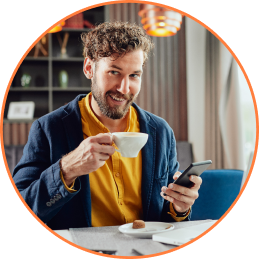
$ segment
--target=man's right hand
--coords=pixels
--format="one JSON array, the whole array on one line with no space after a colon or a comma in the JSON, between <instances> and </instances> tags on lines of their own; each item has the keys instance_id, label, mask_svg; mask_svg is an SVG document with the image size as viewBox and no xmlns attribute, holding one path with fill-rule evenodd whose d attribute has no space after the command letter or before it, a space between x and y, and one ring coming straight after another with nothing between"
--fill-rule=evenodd
<instances>
[{"instance_id":1,"label":"man's right hand","mask_svg":"<svg viewBox=\"0 0 259 259\"><path fill-rule=\"evenodd\" d=\"M82 141L78 147L73 151L68 154L61 159L61 165L63 176L67 186L70 186L78 176L86 175L96 170L104 165L106 160L108 160L111 155L115 153L115 147L111 146L113 142L111 134L107 133L101 133L93 137L89 137Z\"/></svg>"}]
</instances>

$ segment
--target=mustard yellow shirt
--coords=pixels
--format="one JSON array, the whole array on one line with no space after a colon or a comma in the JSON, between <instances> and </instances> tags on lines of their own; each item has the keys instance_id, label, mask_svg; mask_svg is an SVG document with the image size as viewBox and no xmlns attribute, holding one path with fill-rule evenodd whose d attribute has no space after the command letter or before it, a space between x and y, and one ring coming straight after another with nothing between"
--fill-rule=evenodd
<instances>
[{"instance_id":1,"label":"mustard yellow shirt","mask_svg":"<svg viewBox=\"0 0 259 259\"><path fill-rule=\"evenodd\" d=\"M142 213L141 187L142 177L142 155L141 151L136 158L123 158L119 152L115 152L106 162L104 166L89 174L90 184L91 188L92 224L93 227L119 225L131 222L137 219L142 219ZM97 118L91 109L89 99L91 94L79 101L79 106L81 114L82 126L84 139L91 136L94 136L100 133L105 133L110 132ZM128 122L125 131L134 132L140 132L136 110L131 106Z\"/></svg>"},{"instance_id":2,"label":"mustard yellow shirt","mask_svg":"<svg viewBox=\"0 0 259 259\"><path fill-rule=\"evenodd\" d=\"M129 158L121 157L120 152L115 152L106 162L104 166L89 174L91 197L91 209L92 227L119 225L132 222L137 219L142 219L142 203L141 194L142 172L142 153L141 150L136 158ZM90 106L90 94L78 102L81 114L82 128L84 139L91 136L94 136L100 133L108 133L109 131L98 119L93 112ZM131 105L129 113L127 125L125 131L130 132L138 132L140 131L137 111ZM183 217L177 217L172 205L170 203L170 212L167 212L177 221L181 221L185 219L189 213ZM72 189L73 185L70 188L65 185L68 191L76 191ZM64 183L62 172L61 173L61 178Z\"/></svg>"}]
</instances>

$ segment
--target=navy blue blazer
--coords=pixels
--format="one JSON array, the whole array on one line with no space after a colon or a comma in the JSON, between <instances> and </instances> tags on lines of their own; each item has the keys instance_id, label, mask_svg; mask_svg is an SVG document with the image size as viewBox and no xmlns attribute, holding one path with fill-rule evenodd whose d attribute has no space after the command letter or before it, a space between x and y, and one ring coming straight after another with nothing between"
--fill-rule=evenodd
<instances>
[{"instance_id":1,"label":"navy blue blazer","mask_svg":"<svg viewBox=\"0 0 259 259\"><path fill-rule=\"evenodd\" d=\"M88 174L76 178L75 185L76 192L70 193L66 190L60 178L60 169L59 162L62 156L74 150L83 140L83 136L80 110L77 102L86 95L79 95L72 101L66 105L40 118L33 123L29 134L28 141L24 148L23 155L13 172L13 178L18 190L25 201L35 214L46 224L52 229L65 229L91 226L91 200L89 178ZM166 186L173 181L173 175L177 171L179 166L176 156L176 144L174 133L165 120L139 108L135 103L133 107L137 110L139 117L140 131L149 134L148 140L142 151L142 189L143 221L161 221L172 222L173 218L167 213L169 210L169 202L163 199L160 195L161 187Z\"/></svg>"}]
</instances>

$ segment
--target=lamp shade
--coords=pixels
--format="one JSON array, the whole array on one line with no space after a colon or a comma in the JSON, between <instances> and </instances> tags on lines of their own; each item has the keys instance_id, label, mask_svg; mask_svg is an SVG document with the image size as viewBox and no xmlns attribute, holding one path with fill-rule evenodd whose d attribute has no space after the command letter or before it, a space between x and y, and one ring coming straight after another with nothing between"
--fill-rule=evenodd
<instances>
[{"instance_id":1,"label":"lamp shade","mask_svg":"<svg viewBox=\"0 0 259 259\"><path fill-rule=\"evenodd\" d=\"M176 34L179 29L180 31L182 20L182 15L174 11L165 8L147 4L141 4L139 13L138 13L141 18L141 22L143 25L143 27L148 35L159 37L163 37L172 36Z\"/></svg>"},{"instance_id":2,"label":"lamp shade","mask_svg":"<svg viewBox=\"0 0 259 259\"><path fill-rule=\"evenodd\" d=\"M63 22L62 22L50 30L48 33L54 33L58 32L62 30L62 26L66 25L65 24L64 20Z\"/></svg>"}]
</instances>

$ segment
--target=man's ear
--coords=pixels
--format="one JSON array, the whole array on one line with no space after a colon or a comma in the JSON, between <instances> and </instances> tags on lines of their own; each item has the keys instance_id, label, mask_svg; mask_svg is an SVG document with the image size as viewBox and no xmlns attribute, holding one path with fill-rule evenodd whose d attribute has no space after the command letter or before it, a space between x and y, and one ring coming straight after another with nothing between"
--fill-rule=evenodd
<instances>
[{"instance_id":1,"label":"man's ear","mask_svg":"<svg viewBox=\"0 0 259 259\"><path fill-rule=\"evenodd\" d=\"M93 75L94 62L89 58L87 56L84 61L83 70L83 71L85 75L88 79L92 79Z\"/></svg>"}]
</instances>

